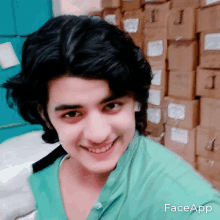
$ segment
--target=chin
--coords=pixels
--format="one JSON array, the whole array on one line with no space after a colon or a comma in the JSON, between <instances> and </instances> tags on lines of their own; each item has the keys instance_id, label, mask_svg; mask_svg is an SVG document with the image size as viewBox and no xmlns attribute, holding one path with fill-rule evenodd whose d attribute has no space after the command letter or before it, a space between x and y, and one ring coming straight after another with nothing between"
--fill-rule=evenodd
<instances>
[{"instance_id":1,"label":"chin","mask_svg":"<svg viewBox=\"0 0 220 220\"><path fill-rule=\"evenodd\" d=\"M103 169L104 168L100 168L100 169L97 167L93 169L92 170L90 166L90 170L89 168L88 171L94 174L107 174L111 172L116 168L117 164L114 165L110 166L109 166Z\"/></svg>"}]
</instances>

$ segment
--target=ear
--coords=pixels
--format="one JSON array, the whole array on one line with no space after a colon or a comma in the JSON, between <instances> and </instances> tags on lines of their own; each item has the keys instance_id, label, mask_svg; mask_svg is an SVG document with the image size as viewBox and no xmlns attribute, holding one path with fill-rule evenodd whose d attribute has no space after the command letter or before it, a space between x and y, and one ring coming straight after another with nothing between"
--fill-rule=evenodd
<instances>
[{"instance_id":1,"label":"ear","mask_svg":"<svg viewBox=\"0 0 220 220\"><path fill-rule=\"evenodd\" d=\"M140 108L141 104L139 102L135 101L134 108L135 113L136 112L140 112Z\"/></svg>"},{"instance_id":2,"label":"ear","mask_svg":"<svg viewBox=\"0 0 220 220\"><path fill-rule=\"evenodd\" d=\"M40 114L42 119L44 120L42 121L45 121L47 127L52 130L54 129L50 122L49 123L45 116L44 110L41 104L37 104L37 109L39 113Z\"/></svg>"}]
</instances>

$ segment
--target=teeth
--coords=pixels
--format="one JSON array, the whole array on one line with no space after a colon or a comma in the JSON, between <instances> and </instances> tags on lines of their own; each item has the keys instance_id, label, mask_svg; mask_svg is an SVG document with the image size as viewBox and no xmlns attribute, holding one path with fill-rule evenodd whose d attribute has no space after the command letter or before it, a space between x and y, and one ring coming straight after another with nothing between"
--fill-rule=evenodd
<instances>
[{"instance_id":1,"label":"teeth","mask_svg":"<svg viewBox=\"0 0 220 220\"><path fill-rule=\"evenodd\" d=\"M90 152L97 153L97 154L105 152L111 148L111 145L109 145L109 146L101 148L102 149L88 149Z\"/></svg>"}]
</instances>

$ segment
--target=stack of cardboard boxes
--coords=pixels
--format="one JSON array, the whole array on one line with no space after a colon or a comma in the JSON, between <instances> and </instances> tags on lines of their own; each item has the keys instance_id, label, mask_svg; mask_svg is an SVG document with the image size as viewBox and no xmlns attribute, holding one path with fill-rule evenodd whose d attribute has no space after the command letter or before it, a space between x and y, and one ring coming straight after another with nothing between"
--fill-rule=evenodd
<instances>
[{"instance_id":1,"label":"stack of cardboard boxes","mask_svg":"<svg viewBox=\"0 0 220 220\"><path fill-rule=\"evenodd\" d=\"M164 97L164 112L166 120L165 135L165 146L181 156L192 165L195 166L196 160L195 153L196 149L195 145L196 141L196 128L199 122L199 100L195 100L195 90L198 44L196 34L196 11L197 3L195 6L191 1L190 8L187 1L182 3L181 5L179 0L173 0L172 3L173 7L170 11L168 22L168 62L169 76L168 97Z\"/></svg>"},{"instance_id":2,"label":"stack of cardboard boxes","mask_svg":"<svg viewBox=\"0 0 220 220\"><path fill-rule=\"evenodd\" d=\"M142 50L143 44L143 15L142 6L145 0L102 0L102 5L103 9L102 13L102 18L108 22L115 25L120 28L124 30L130 34L137 46L138 45ZM100 16L101 15L95 14L94 13L91 15L96 15Z\"/></svg>"},{"instance_id":3,"label":"stack of cardboard boxes","mask_svg":"<svg viewBox=\"0 0 220 220\"><path fill-rule=\"evenodd\" d=\"M198 22L197 31L200 36L200 62L197 71L197 78L196 95L201 97L200 113L201 115L201 122L197 129L196 153L197 155L197 168L200 173L213 184L216 188L220 189L220 116L220 93L220 72L220 0L202 0L200 9L198 9Z\"/></svg>"},{"instance_id":4,"label":"stack of cardboard boxes","mask_svg":"<svg viewBox=\"0 0 220 220\"><path fill-rule=\"evenodd\" d=\"M117 26L117 27L121 28L122 23L122 0L106 0L102 1L102 7L104 8L103 13L103 19L112 24Z\"/></svg>"},{"instance_id":5,"label":"stack of cardboard boxes","mask_svg":"<svg viewBox=\"0 0 220 220\"><path fill-rule=\"evenodd\" d=\"M193 166L211 183L220 190L220 93L220 48L220 0L173 0L169 1L163 0L102 0L103 12L103 19L115 24L129 33L135 42L142 50L151 66L154 77L149 93L148 108L148 125L147 129L150 138L161 143L171 150L178 154Z\"/></svg>"},{"instance_id":6,"label":"stack of cardboard boxes","mask_svg":"<svg viewBox=\"0 0 220 220\"><path fill-rule=\"evenodd\" d=\"M127 1L123 0L123 11L122 28L127 32L128 32L138 47L139 46L142 50L143 48L143 27L144 23L143 18L144 15L141 7L143 3L143 0L141 0Z\"/></svg>"},{"instance_id":7,"label":"stack of cardboard boxes","mask_svg":"<svg viewBox=\"0 0 220 220\"><path fill-rule=\"evenodd\" d=\"M154 78L153 78L149 93L148 108L148 125L147 129L150 138L163 144L163 137L165 130L164 126L165 122L163 115L163 106L162 104L165 96L167 96L168 88L167 58L167 32L168 18L170 7L170 2L165 2L159 4L153 3L149 3L145 4L144 11L144 54L146 55L147 59L151 66Z\"/></svg>"}]
</instances>

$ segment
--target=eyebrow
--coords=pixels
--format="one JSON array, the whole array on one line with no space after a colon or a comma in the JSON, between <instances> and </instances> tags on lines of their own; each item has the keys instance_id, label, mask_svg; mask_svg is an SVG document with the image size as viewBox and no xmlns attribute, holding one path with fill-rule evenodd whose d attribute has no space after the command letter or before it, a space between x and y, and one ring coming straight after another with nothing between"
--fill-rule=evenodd
<instances>
[{"instance_id":1,"label":"eyebrow","mask_svg":"<svg viewBox=\"0 0 220 220\"><path fill-rule=\"evenodd\" d=\"M60 105L56 107L55 106L55 111L60 111L72 109L83 108L83 106L81 105L69 105L63 104L65 105ZM115 100L121 98L126 97L126 95L110 95L110 96L104 99L100 102L99 101L99 105Z\"/></svg>"}]
</instances>

